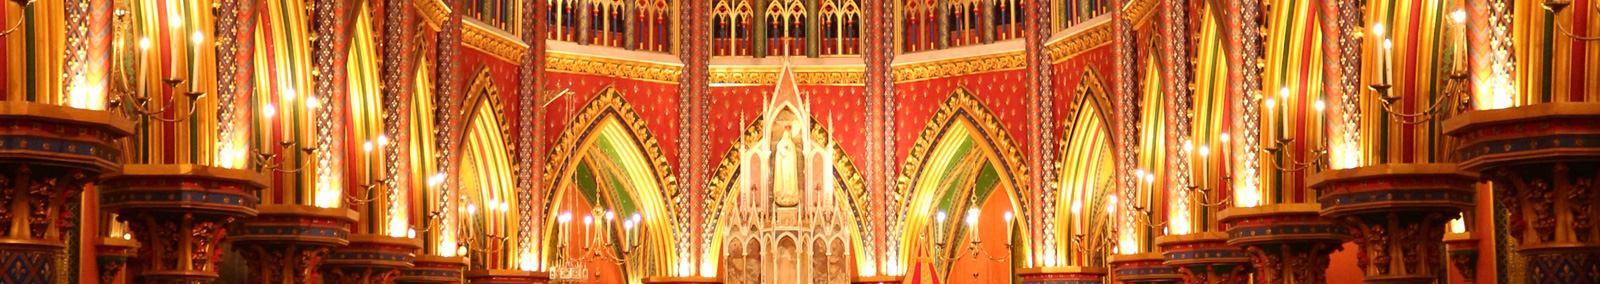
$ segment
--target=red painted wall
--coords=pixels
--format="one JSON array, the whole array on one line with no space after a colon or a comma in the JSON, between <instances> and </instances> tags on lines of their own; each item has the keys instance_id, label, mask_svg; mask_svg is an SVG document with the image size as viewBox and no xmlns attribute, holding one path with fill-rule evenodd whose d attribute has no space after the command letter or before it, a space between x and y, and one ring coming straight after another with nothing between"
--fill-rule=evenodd
<instances>
[{"instance_id":1,"label":"red painted wall","mask_svg":"<svg viewBox=\"0 0 1600 284\"><path fill-rule=\"evenodd\" d=\"M592 75L555 72L547 72L545 90L567 89L571 92L548 104L545 116L546 121L543 126L545 149L550 150L572 118L572 113L579 110L602 90L607 87L615 87L627 102L632 106L658 143L665 158L676 170L678 139L678 88L676 84L626 79ZM537 153L544 156L549 153Z\"/></svg>"},{"instance_id":2,"label":"red painted wall","mask_svg":"<svg viewBox=\"0 0 1600 284\"><path fill-rule=\"evenodd\" d=\"M957 88L963 87L972 92L989 110L997 115L1024 157L1030 156L1033 150L1028 148L1025 140L1028 126L1025 100L1027 91L1025 69L1016 69L896 84L895 134L896 146L895 164L897 168L901 167L920 134L927 126L932 116Z\"/></svg>"},{"instance_id":3,"label":"red painted wall","mask_svg":"<svg viewBox=\"0 0 1600 284\"><path fill-rule=\"evenodd\" d=\"M831 127L831 134L858 167L862 167L860 157L864 157L864 86L799 86L801 95L810 102L812 115L826 128ZM722 155L733 149L734 143L744 126L752 122L762 111L763 105L771 96L775 86L742 86L738 87L711 87L710 118L712 128L710 132L708 143L710 157L707 167L714 167L721 163Z\"/></svg>"}]
</instances>

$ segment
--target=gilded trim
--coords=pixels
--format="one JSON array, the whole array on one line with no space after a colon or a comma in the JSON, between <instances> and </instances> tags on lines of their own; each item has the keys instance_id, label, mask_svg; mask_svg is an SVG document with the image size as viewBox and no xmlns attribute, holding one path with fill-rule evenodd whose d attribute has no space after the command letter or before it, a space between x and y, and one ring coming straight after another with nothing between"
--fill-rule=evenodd
<instances>
[{"instance_id":1,"label":"gilded trim","mask_svg":"<svg viewBox=\"0 0 1600 284\"><path fill-rule=\"evenodd\" d=\"M484 51L489 54L507 62L519 62L528 48L527 44L507 33L501 32L496 28L487 27L477 21L463 20L464 26L462 30L462 42L467 46Z\"/></svg>"},{"instance_id":2,"label":"gilded trim","mask_svg":"<svg viewBox=\"0 0 1600 284\"><path fill-rule=\"evenodd\" d=\"M1151 15L1156 8L1156 4L1160 1L1152 0L1136 0L1123 5L1122 12L1126 15L1125 19L1127 19L1135 26L1142 24Z\"/></svg>"},{"instance_id":3,"label":"gilded trim","mask_svg":"<svg viewBox=\"0 0 1600 284\"><path fill-rule=\"evenodd\" d=\"M1113 40L1111 21L1103 21L1099 23L1058 40L1047 44L1046 49L1053 63L1059 63L1085 52L1089 50L1109 45Z\"/></svg>"},{"instance_id":4,"label":"gilded trim","mask_svg":"<svg viewBox=\"0 0 1600 284\"><path fill-rule=\"evenodd\" d=\"M578 152L578 143L589 140L589 136L598 135L591 126L604 121L607 116L616 116L620 123L638 138L633 141L643 151L642 155L654 169L649 171L655 174L665 200L670 200L679 194L676 180L658 143L634 109L614 87L607 87L590 100L589 104L576 114L555 142L553 147L547 155L549 159L542 179L544 184L550 185L554 188L559 188L558 180L567 174L582 153ZM684 210L670 204L666 209L670 211ZM542 211L548 211L551 204L547 203ZM546 201L550 197L555 191L547 192Z\"/></svg>"},{"instance_id":5,"label":"gilded trim","mask_svg":"<svg viewBox=\"0 0 1600 284\"><path fill-rule=\"evenodd\" d=\"M941 60L908 64L892 67L895 82L900 83L984 73L998 71L1023 69L1027 66L1023 50L1016 51L994 54Z\"/></svg>"},{"instance_id":6,"label":"gilded trim","mask_svg":"<svg viewBox=\"0 0 1600 284\"><path fill-rule=\"evenodd\" d=\"M607 58L589 55L550 51L546 53L546 71L602 76L664 83L677 84L679 77L683 70L682 65L674 65Z\"/></svg>"},{"instance_id":7,"label":"gilded trim","mask_svg":"<svg viewBox=\"0 0 1600 284\"><path fill-rule=\"evenodd\" d=\"M827 66L807 68L796 67L793 72L797 85L828 85L861 86L866 84L865 77L865 66ZM781 68L777 66L767 66L757 67L749 66L725 67L711 66L709 84L716 86L742 85L747 86L761 86L776 85L778 76Z\"/></svg>"},{"instance_id":8,"label":"gilded trim","mask_svg":"<svg viewBox=\"0 0 1600 284\"><path fill-rule=\"evenodd\" d=\"M443 20L448 17L448 15L451 11L451 9L443 3L443 0L422 0L413 2L417 12L426 23L437 28L441 25Z\"/></svg>"}]
</instances>

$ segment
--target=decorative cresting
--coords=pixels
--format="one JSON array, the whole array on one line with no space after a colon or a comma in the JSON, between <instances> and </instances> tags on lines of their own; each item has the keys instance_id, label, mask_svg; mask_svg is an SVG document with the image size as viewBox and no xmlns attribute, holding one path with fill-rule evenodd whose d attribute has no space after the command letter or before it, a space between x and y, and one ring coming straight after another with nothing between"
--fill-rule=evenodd
<instances>
[{"instance_id":1,"label":"decorative cresting","mask_svg":"<svg viewBox=\"0 0 1600 284\"><path fill-rule=\"evenodd\" d=\"M1460 273L1466 283L1475 283L1476 279L1479 255L1479 249L1480 239L1472 232L1464 232L1462 233L1456 233L1446 234L1443 239L1450 264Z\"/></svg>"},{"instance_id":2,"label":"decorative cresting","mask_svg":"<svg viewBox=\"0 0 1600 284\"><path fill-rule=\"evenodd\" d=\"M580 74L620 78L653 82L676 84L685 67L678 64L667 64L611 58L581 54L558 52L553 51L546 53L545 63L547 71L552 72Z\"/></svg>"},{"instance_id":3,"label":"decorative cresting","mask_svg":"<svg viewBox=\"0 0 1600 284\"><path fill-rule=\"evenodd\" d=\"M547 274L539 272L535 272L515 270L502 270L494 269L492 270L476 270L468 271L464 276L473 284L542 284L549 283L549 278Z\"/></svg>"},{"instance_id":4,"label":"decorative cresting","mask_svg":"<svg viewBox=\"0 0 1600 284\"><path fill-rule=\"evenodd\" d=\"M1193 234L1160 236L1155 239L1156 245L1160 247L1165 260L1164 264L1175 269L1186 283L1242 284L1249 283L1250 258L1243 249L1228 244L1228 235L1221 232L1206 231Z\"/></svg>"},{"instance_id":5,"label":"decorative cresting","mask_svg":"<svg viewBox=\"0 0 1600 284\"><path fill-rule=\"evenodd\" d=\"M324 284L384 284L393 283L404 269L413 267L414 252L422 247L421 239L405 238L398 238L380 235L366 234L350 235L348 246L332 249L321 268Z\"/></svg>"},{"instance_id":6,"label":"decorative cresting","mask_svg":"<svg viewBox=\"0 0 1600 284\"><path fill-rule=\"evenodd\" d=\"M1023 50L1016 50L1011 52L963 57L932 61L902 64L897 64L891 67L895 82L900 83L934 79L991 72L1022 69L1027 66Z\"/></svg>"},{"instance_id":7,"label":"decorative cresting","mask_svg":"<svg viewBox=\"0 0 1600 284\"><path fill-rule=\"evenodd\" d=\"M1462 140L1455 153L1461 169L1480 173L1494 185L1494 202L1510 211L1507 229L1517 243L1518 253L1526 257L1530 283L1600 283L1600 242L1594 225L1595 203L1600 200L1595 178L1600 175L1600 103L1556 102L1493 110L1470 110L1444 121L1445 132Z\"/></svg>"},{"instance_id":8,"label":"decorative cresting","mask_svg":"<svg viewBox=\"0 0 1600 284\"><path fill-rule=\"evenodd\" d=\"M95 246L96 264L98 268L98 278L101 284L110 284L115 283L121 279L118 275L125 270L128 260L136 256L139 243L131 239L131 235L126 238L122 237L111 237L101 238L99 242Z\"/></svg>"},{"instance_id":9,"label":"decorative cresting","mask_svg":"<svg viewBox=\"0 0 1600 284\"><path fill-rule=\"evenodd\" d=\"M985 107L980 100L964 87L959 87L931 117L927 125L919 134L917 140L908 151L908 156L901 167L894 193L898 207L889 209L899 211L894 216L907 216L907 218L893 218L888 221L888 232L906 232L903 227L913 206L904 203L912 198L912 190L916 188L928 160L933 158L934 148L944 137L943 133L960 120L968 121L974 129L974 140L987 145L978 148L993 151L997 169L1003 169L1002 184L1007 184L1016 190L1012 199L1018 202L1017 208L1033 208L1029 201L1035 199L1029 185L1031 176L1024 158L1000 119ZM901 243L900 234L889 233L888 243L892 251L910 249L909 245ZM1030 224L1033 216L1029 210L1019 210L1019 224ZM890 259L885 261L910 261Z\"/></svg>"},{"instance_id":10,"label":"decorative cresting","mask_svg":"<svg viewBox=\"0 0 1600 284\"><path fill-rule=\"evenodd\" d=\"M1166 284L1177 283L1185 278L1173 268L1164 264L1165 260L1161 253L1153 252L1124 255L1113 255L1108 262L1113 270L1113 279L1119 282L1127 284Z\"/></svg>"},{"instance_id":11,"label":"decorative cresting","mask_svg":"<svg viewBox=\"0 0 1600 284\"><path fill-rule=\"evenodd\" d=\"M1331 253L1341 248L1343 242L1351 238L1348 230L1319 215L1320 205L1312 203L1283 203L1251 207L1235 207L1224 210L1218 214L1219 221L1226 227L1229 238L1227 244L1243 248L1250 258L1256 277L1254 283L1271 284L1293 284L1326 283L1325 275Z\"/></svg>"},{"instance_id":12,"label":"decorative cresting","mask_svg":"<svg viewBox=\"0 0 1600 284\"><path fill-rule=\"evenodd\" d=\"M1113 26L1111 21L1100 21L1074 33L1046 44L1046 49L1053 64L1067 61L1086 51L1102 47L1111 44L1113 35Z\"/></svg>"},{"instance_id":13,"label":"decorative cresting","mask_svg":"<svg viewBox=\"0 0 1600 284\"><path fill-rule=\"evenodd\" d=\"M268 204L257 207L259 213L255 218L241 226L237 233L229 238L235 250L249 265L248 282L254 284L282 283L315 283L317 269L333 248L347 245L352 223L358 219L358 213L348 208L325 208L303 205Z\"/></svg>"},{"instance_id":14,"label":"decorative cresting","mask_svg":"<svg viewBox=\"0 0 1600 284\"><path fill-rule=\"evenodd\" d=\"M1436 164L1381 164L1350 169L1324 171L1313 175L1308 182L1321 193L1322 215L1339 221L1349 229L1360 249L1357 255L1357 264L1364 272L1364 279L1369 283L1435 283L1442 267L1442 240L1447 222L1474 205L1474 184L1478 177L1474 174L1458 170L1455 164L1440 163Z\"/></svg>"},{"instance_id":15,"label":"decorative cresting","mask_svg":"<svg viewBox=\"0 0 1600 284\"><path fill-rule=\"evenodd\" d=\"M0 193L0 229L0 260L0 266L7 269L0 282L13 283L55 283L59 274L56 260L67 245L68 232L77 225L78 197L85 185L104 172L118 170L123 156L113 140L130 135L132 122L106 111L85 110L55 105L18 101L0 102Z\"/></svg>"},{"instance_id":16,"label":"decorative cresting","mask_svg":"<svg viewBox=\"0 0 1600 284\"><path fill-rule=\"evenodd\" d=\"M1016 271L1017 275L1021 279L1023 284L1099 284L1103 283L1108 271L1104 268L1098 267L1084 267L1072 266L1070 267L1028 268L1021 268Z\"/></svg>"},{"instance_id":17,"label":"decorative cresting","mask_svg":"<svg viewBox=\"0 0 1600 284\"><path fill-rule=\"evenodd\" d=\"M396 283L424 284L447 284L462 283L463 275L463 270L468 264L467 259L463 257L442 257L428 254L424 254L416 257L413 261L413 267L402 270L401 275L397 278Z\"/></svg>"},{"instance_id":18,"label":"decorative cresting","mask_svg":"<svg viewBox=\"0 0 1600 284\"><path fill-rule=\"evenodd\" d=\"M135 279L143 278L142 283L211 283L217 278L217 263L221 261L222 243L232 225L244 218L256 216L257 191L264 187L265 176L253 171L186 164L128 164L119 172L108 173L101 183L101 209L119 214L118 220L127 222L133 238L141 243L141 267L134 267Z\"/></svg>"}]
</instances>

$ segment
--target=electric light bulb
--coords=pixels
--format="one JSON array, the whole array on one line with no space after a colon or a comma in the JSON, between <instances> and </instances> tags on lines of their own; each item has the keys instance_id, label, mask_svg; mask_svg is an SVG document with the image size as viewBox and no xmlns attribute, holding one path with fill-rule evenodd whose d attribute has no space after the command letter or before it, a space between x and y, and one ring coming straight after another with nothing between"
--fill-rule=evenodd
<instances>
[{"instance_id":1,"label":"electric light bulb","mask_svg":"<svg viewBox=\"0 0 1600 284\"><path fill-rule=\"evenodd\" d=\"M1210 148L1206 145L1201 145L1199 148L1199 153L1202 158L1208 157Z\"/></svg>"},{"instance_id":2,"label":"electric light bulb","mask_svg":"<svg viewBox=\"0 0 1600 284\"><path fill-rule=\"evenodd\" d=\"M1081 201L1075 200L1074 201L1071 205L1070 210L1071 214L1078 214L1080 211L1082 206Z\"/></svg>"},{"instance_id":3,"label":"electric light bulb","mask_svg":"<svg viewBox=\"0 0 1600 284\"><path fill-rule=\"evenodd\" d=\"M191 34L191 39L193 43L197 45L203 43L204 39L204 35L201 31L196 31Z\"/></svg>"},{"instance_id":4,"label":"electric light bulb","mask_svg":"<svg viewBox=\"0 0 1600 284\"><path fill-rule=\"evenodd\" d=\"M1451 13L1451 15L1452 19L1457 23L1464 23L1466 19L1466 14L1464 10L1458 9Z\"/></svg>"},{"instance_id":5,"label":"electric light bulb","mask_svg":"<svg viewBox=\"0 0 1600 284\"><path fill-rule=\"evenodd\" d=\"M592 215L585 215L582 221L584 225L589 226L587 225L592 225L594 221L594 219Z\"/></svg>"},{"instance_id":6,"label":"electric light bulb","mask_svg":"<svg viewBox=\"0 0 1600 284\"><path fill-rule=\"evenodd\" d=\"M1287 99L1290 93L1290 89L1286 86L1285 87L1281 87L1280 90L1279 94L1281 98Z\"/></svg>"},{"instance_id":7,"label":"electric light bulb","mask_svg":"<svg viewBox=\"0 0 1600 284\"><path fill-rule=\"evenodd\" d=\"M609 210L606 210L604 216L605 220L609 222L615 219L615 215L613 211Z\"/></svg>"},{"instance_id":8,"label":"electric light bulb","mask_svg":"<svg viewBox=\"0 0 1600 284\"><path fill-rule=\"evenodd\" d=\"M558 222L562 224L565 224L571 221L572 217L572 216L570 212L562 212L558 217Z\"/></svg>"},{"instance_id":9,"label":"electric light bulb","mask_svg":"<svg viewBox=\"0 0 1600 284\"><path fill-rule=\"evenodd\" d=\"M1392 41L1389 39L1385 39L1383 43L1383 48L1387 51L1392 49Z\"/></svg>"},{"instance_id":10,"label":"electric light bulb","mask_svg":"<svg viewBox=\"0 0 1600 284\"><path fill-rule=\"evenodd\" d=\"M1315 101L1314 106L1315 110L1319 112L1323 112L1325 108L1325 104L1323 100L1319 99L1319 100Z\"/></svg>"},{"instance_id":11,"label":"electric light bulb","mask_svg":"<svg viewBox=\"0 0 1600 284\"><path fill-rule=\"evenodd\" d=\"M173 28L179 28L183 25L183 21L181 16L175 13L168 17L170 18L169 25Z\"/></svg>"},{"instance_id":12,"label":"electric light bulb","mask_svg":"<svg viewBox=\"0 0 1600 284\"><path fill-rule=\"evenodd\" d=\"M631 219L634 223L638 223L641 222L641 217L640 213L635 212L632 216Z\"/></svg>"},{"instance_id":13,"label":"electric light bulb","mask_svg":"<svg viewBox=\"0 0 1600 284\"><path fill-rule=\"evenodd\" d=\"M503 213L507 212L509 208L509 204L507 202L503 201L502 200L499 208L502 213Z\"/></svg>"},{"instance_id":14,"label":"electric light bulb","mask_svg":"<svg viewBox=\"0 0 1600 284\"><path fill-rule=\"evenodd\" d=\"M380 134L378 137L378 146L386 146L388 143L388 137L384 134Z\"/></svg>"},{"instance_id":15,"label":"electric light bulb","mask_svg":"<svg viewBox=\"0 0 1600 284\"><path fill-rule=\"evenodd\" d=\"M292 101L295 97L295 92L294 88L285 88L283 93L282 95L283 99L285 102Z\"/></svg>"},{"instance_id":16,"label":"electric light bulb","mask_svg":"<svg viewBox=\"0 0 1600 284\"><path fill-rule=\"evenodd\" d=\"M407 234L407 238L416 238L416 230L413 228L409 228L407 231L406 236Z\"/></svg>"},{"instance_id":17,"label":"electric light bulb","mask_svg":"<svg viewBox=\"0 0 1600 284\"><path fill-rule=\"evenodd\" d=\"M941 210L936 213L935 218L938 223L942 223L946 221L947 217L946 212L942 210Z\"/></svg>"},{"instance_id":18,"label":"electric light bulb","mask_svg":"<svg viewBox=\"0 0 1600 284\"><path fill-rule=\"evenodd\" d=\"M373 143L370 141L366 141L363 145L363 151L366 152L371 152L371 151L373 147Z\"/></svg>"},{"instance_id":19,"label":"electric light bulb","mask_svg":"<svg viewBox=\"0 0 1600 284\"><path fill-rule=\"evenodd\" d=\"M468 203L466 207L467 211L469 215L475 215L477 209L475 205L476 204Z\"/></svg>"},{"instance_id":20,"label":"electric light bulb","mask_svg":"<svg viewBox=\"0 0 1600 284\"><path fill-rule=\"evenodd\" d=\"M131 234L127 233L125 233L121 236L126 240L131 240L132 238Z\"/></svg>"},{"instance_id":21,"label":"electric light bulb","mask_svg":"<svg viewBox=\"0 0 1600 284\"><path fill-rule=\"evenodd\" d=\"M1230 138L1229 134L1225 133L1221 133L1219 137L1219 141L1223 143L1228 143L1230 139Z\"/></svg>"},{"instance_id":22,"label":"electric light bulb","mask_svg":"<svg viewBox=\"0 0 1600 284\"><path fill-rule=\"evenodd\" d=\"M1384 25L1381 23L1375 23L1373 29L1373 31L1374 35L1381 38L1384 34L1385 32Z\"/></svg>"},{"instance_id":23,"label":"electric light bulb","mask_svg":"<svg viewBox=\"0 0 1600 284\"><path fill-rule=\"evenodd\" d=\"M1265 99L1265 108L1268 110L1273 110L1275 106L1276 102L1274 99L1269 97Z\"/></svg>"},{"instance_id":24,"label":"electric light bulb","mask_svg":"<svg viewBox=\"0 0 1600 284\"><path fill-rule=\"evenodd\" d=\"M1014 218L1013 212L1009 211L1007 211L1003 213L1003 218L1008 225Z\"/></svg>"},{"instance_id":25,"label":"electric light bulb","mask_svg":"<svg viewBox=\"0 0 1600 284\"><path fill-rule=\"evenodd\" d=\"M633 224L635 223L630 220L626 221L624 221L623 226L625 230L631 230L633 229L635 225Z\"/></svg>"},{"instance_id":26,"label":"electric light bulb","mask_svg":"<svg viewBox=\"0 0 1600 284\"><path fill-rule=\"evenodd\" d=\"M314 96L309 96L306 101L307 106L311 109L315 109L319 107L319 103L318 99Z\"/></svg>"},{"instance_id":27,"label":"electric light bulb","mask_svg":"<svg viewBox=\"0 0 1600 284\"><path fill-rule=\"evenodd\" d=\"M150 38L146 37L141 37L140 41L139 41L138 45L141 50L148 50L151 44Z\"/></svg>"},{"instance_id":28,"label":"electric light bulb","mask_svg":"<svg viewBox=\"0 0 1600 284\"><path fill-rule=\"evenodd\" d=\"M275 114L277 110L276 109L274 105L270 103L264 105L263 110L263 116L266 118L272 118Z\"/></svg>"}]
</instances>

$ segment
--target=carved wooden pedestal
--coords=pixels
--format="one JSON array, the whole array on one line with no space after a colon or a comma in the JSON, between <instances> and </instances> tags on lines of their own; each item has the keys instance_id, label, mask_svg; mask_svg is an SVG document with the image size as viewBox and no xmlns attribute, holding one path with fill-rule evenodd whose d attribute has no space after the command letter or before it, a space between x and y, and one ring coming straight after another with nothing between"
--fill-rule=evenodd
<instances>
[{"instance_id":1,"label":"carved wooden pedestal","mask_svg":"<svg viewBox=\"0 0 1600 284\"><path fill-rule=\"evenodd\" d=\"M249 284L268 284L315 283L317 270L332 248L347 246L351 223L357 220L357 212L344 208L318 208L310 205L260 205L258 216L242 226L241 230L232 237L233 247L249 264Z\"/></svg>"},{"instance_id":2,"label":"carved wooden pedestal","mask_svg":"<svg viewBox=\"0 0 1600 284\"><path fill-rule=\"evenodd\" d=\"M1164 264L1165 258L1161 253L1150 252L1146 253L1126 255L1113 255L1108 262L1113 270L1113 280L1127 284L1169 284L1176 283L1184 278L1175 269Z\"/></svg>"},{"instance_id":3,"label":"carved wooden pedestal","mask_svg":"<svg viewBox=\"0 0 1600 284\"><path fill-rule=\"evenodd\" d=\"M422 247L420 239L396 238L387 236L366 234L357 234L349 237L349 245L333 249L321 268L324 284L390 284L395 282L402 270L413 267L414 252Z\"/></svg>"},{"instance_id":4,"label":"carved wooden pedestal","mask_svg":"<svg viewBox=\"0 0 1600 284\"><path fill-rule=\"evenodd\" d=\"M1440 250L1446 223L1474 205L1474 184L1477 179L1475 174L1458 170L1455 164L1381 164L1357 168L1325 171L1312 176L1310 181L1311 186L1321 191L1322 215L1339 221L1350 230L1360 250L1357 254L1357 263L1364 273L1364 281L1368 283L1411 283L1426 284L1436 282L1439 271L1444 268L1440 260L1443 256Z\"/></svg>"},{"instance_id":5,"label":"carved wooden pedestal","mask_svg":"<svg viewBox=\"0 0 1600 284\"><path fill-rule=\"evenodd\" d=\"M1161 236L1156 238L1156 243L1162 250L1166 265L1175 268L1178 274L1182 275L1184 282L1194 284L1241 284L1248 283L1250 259L1244 250L1227 244L1228 239L1227 234L1220 232L1201 232L1194 234Z\"/></svg>"},{"instance_id":6,"label":"carved wooden pedestal","mask_svg":"<svg viewBox=\"0 0 1600 284\"><path fill-rule=\"evenodd\" d=\"M1022 279L1022 283L1029 284L1102 284L1107 274L1107 269L1100 267L1074 267L1021 268L1017 270L1018 276Z\"/></svg>"},{"instance_id":7,"label":"carved wooden pedestal","mask_svg":"<svg viewBox=\"0 0 1600 284\"><path fill-rule=\"evenodd\" d=\"M1326 283L1326 270L1329 264L1329 255L1342 247L1342 243L1350 238L1348 230L1319 215L1320 205L1309 203L1272 204L1255 207L1234 207L1219 212L1219 220L1226 226L1229 237L1227 244L1243 248L1249 257L1256 276L1256 283L1269 284L1315 284Z\"/></svg>"},{"instance_id":8,"label":"carved wooden pedestal","mask_svg":"<svg viewBox=\"0 0 1600 284\"><path fill-rule=\"evenodd\" d=\"M468 264L466 259L462 257L443 257L425 254L415 257L412 268L403 269L396 282L406 284L458 284L463 282L463 270Z\"/></svg>"},{"instance_id":9,"label":"carved wooden pedestal","mask_svg":"<svg viewBox=\"0 0 1600 284\"><path fill-rule=\"evenodd\" d=\"M1526 258L1528 283L1600 283L1600 242L1593 219L1600 190L1595 180L1600 174L1600 103L1574 103L1559 102L1536 104L1505 109L1467 111L1444 122L1446 132L1462 140L1455 153L1463 170L1482 173L1483 178L1492 182L1494 187L1494 202L1510 211L1507 228L1518 244L1518 252Z\"/></svg>"},{"instance_id":10,"label":"carved wooden pedestal","mask_svg":"<svg viewBox=\"0 0 1600 284\"><path fill-rule=\"evenodd\" d=\"M56 260L66 247L66 241L77 224L78 198L87 183L94 181L101 173L120 169L122 153L115 146L115 139L130 135L131 122L110 112L78 109L61 106L20 101L0 101L0 266L6 269L0 283L55 283L59 273Z\"/></svg>"},{"instance_id":11,"label":"carved wooden pedestal","mask_svg":"<svg viewBox=\"0 0 1600 284\"><path fill-rule=\"evenodd\" d=\"M195 165L143 164L125 165L122 171L108 174L102 183L102 209L119 214L119 219L127 222L132 235L143 247L140 263L144 267L136 267L135 282L156 284L179 283L210 283L217 278L217 263L221 261L221 245L231 226L243 219L257 215L255 192L262 188L264 177L257 172Z\"/></svg>"},{"instance_id":12,"label":"carved wooden pedestal","mask_svg":"<svg viewBox=\"0 0 1600 284\"><path fill-rule=\"evenodd\" d=\"M548 283L549 277L543 273L514 270L483 270L473 270L465 272L465 278L472 284L543 284Z\"/></svg>"},{"instance_id":13,"label":"carved wooden pedestal","mask_svg":"<svg viewBox=\"0 0 1600 284\"><path fill-rule=\"evenodd\" d=\"M1466 283L1475 283L1477 270L1479 247L1479 239L1470 232L1457 234L1445 234L1444 241L1448 257L1450 263L1462 276Z\"/></svg>"},{"instance_id":14,"label":"carved wooden pedestal","mask_svg":"<svg viewBox=\"0 0 1600 284\"><path fill-rule=\"evenodd\" d=\"M101 238L99 243L95 247L96 262L98 267L98 279L101 284L109 284L114 283L121 278L120 274L126 266L129 259L136 255L136 251L139 247L138 243L130 239L126 239L119 237L114 238Z\"/></svg>"}]
</instances>

